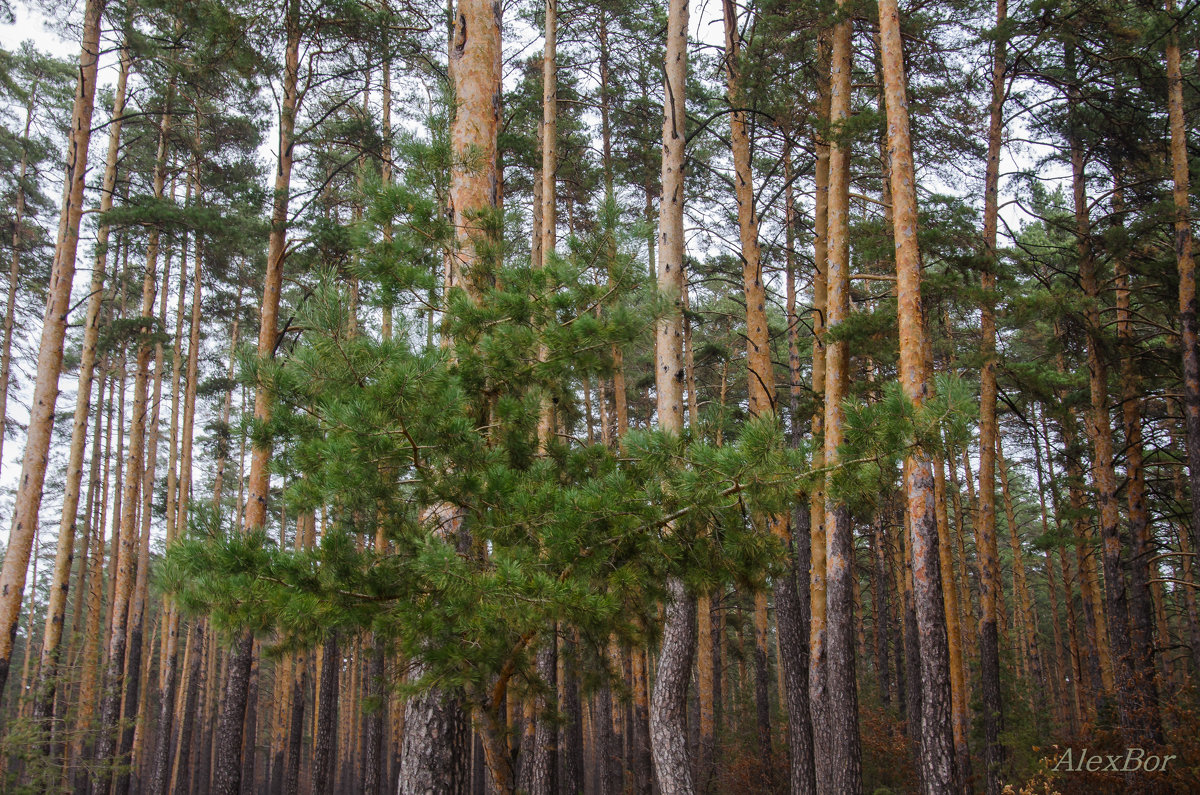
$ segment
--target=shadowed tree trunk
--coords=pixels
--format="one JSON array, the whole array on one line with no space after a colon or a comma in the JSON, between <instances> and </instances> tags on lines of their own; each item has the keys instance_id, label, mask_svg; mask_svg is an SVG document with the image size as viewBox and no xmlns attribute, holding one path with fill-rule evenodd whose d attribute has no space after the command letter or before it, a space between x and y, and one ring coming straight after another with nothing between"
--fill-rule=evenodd
<instances>
[{"instance_id":1,"label":"shadowed tree trunk","mask_svg":"<svg viewBox=\"0 0 1200 795\"><path fill-rule=\"evenodd\" d=\"M989 111L988 145L984 190L984 242L987 256L981 279L981 287L984 293L981 309L982 353L984 359L981 370L979 487L975 531L979 573L981 611L979 629L982 706L984 733L984 783L987 795L998 795L1002 785L1001 777L1006 752L1001 740L1004 724L1000 685L999 644L999 601L1002 587L996 530L995 474L996 404L996 325L995 321L996 255L999 168L1004 124L1004 101L1006 93L1006 38L1001 34L993 44L991 92ZM997 27L1002 26L1007 18L1007 0L996 0Z\"/></svg>"},{"instance_id":2,"label":"shadowed tree trunk","mask_svg":"<svg viewBox=\"0 0 1200 795\"><path fill-rule=\"evenodd\" d=\"M1108 368L1103 347L1100 307L1101 295L1091 237L1092 233L1088 209L1083 145L1073 119L1068 118L1069 141L1078 255L1079 279L1085 298L1083 312L1086 326L1090 408L1086 416L1085 429L1092 446L1093 483L1097 493L1104 577L1105 613L1112 661L1119 722L1128 740L1134 742L1134 700L1126 586L1121 559L1120 520L1112 434L1112 423L1108 408ZM1068 71L1073 71L1073 51L1067 50ZM1069 104L1075 104L1079 99L1069 93Z\"/></svg>"},{"instance_id":3,"label":"shadowed tree trunk","mask_svg":"<svg viewBox=\"0 0 1200 795\"><path fill-rule=\"evenodd\" d=\"M1166 50L1171 172L1173 181L1173 199L1175 208L1174 241L1179 282L1179 299L1184 397L1183 401L1191 503L1190 532L1192 549L1200 549L1200 327L1189 203L1189 163L1184 105L1180 47L1178 36L1178 22L1173 22L1167 34ZM1176 13L1176 0L1166 0L1167 15L1174 17Z\"/></svg>"}]
</instances>

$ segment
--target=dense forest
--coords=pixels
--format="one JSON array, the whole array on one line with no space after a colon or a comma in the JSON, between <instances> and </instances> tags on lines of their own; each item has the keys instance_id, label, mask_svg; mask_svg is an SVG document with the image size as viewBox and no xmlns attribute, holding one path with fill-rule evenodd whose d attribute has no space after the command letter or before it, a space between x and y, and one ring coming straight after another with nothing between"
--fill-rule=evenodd
<instances>
[{"instance_id":1,"label":"dense forest","mask_svg":"<svg viewBox=\"0 0 1200 795\"><path fill-rule=\"evenodd\" d=\"M1200 220L1200 17L1195 0L721 0L566 0L5 0L0 3L0 245L8 272L0 360L0 512L10 524L0 575L0 790L16 793L362 794L1017 793L1200 792L1200 325L1195 257Z\"/></svg>"}]
</instances>

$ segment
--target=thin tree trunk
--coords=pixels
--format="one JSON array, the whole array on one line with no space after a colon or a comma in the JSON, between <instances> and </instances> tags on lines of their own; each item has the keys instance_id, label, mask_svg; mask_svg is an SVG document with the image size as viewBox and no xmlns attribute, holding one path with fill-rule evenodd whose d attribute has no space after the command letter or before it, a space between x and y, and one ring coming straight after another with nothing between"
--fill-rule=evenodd
<instances>
[{"instance_id":1,"label":"thin tree trunk","mask_svg":"<svg viewBox=\"0 0 1200 795\"><path fill-rule=\"evenodd\" d=\"M295 121L299 103L298 82L301 14L299 0L289 0L285 22L286 36L285 63L271 229L269 238L257 350L258 358L265 359L273 358L278 330L278 314L283 278L283 267L287 252L287 227L293 154ZM216 738L213 790L217 795L236 795L240 791L242 732L253 652L252 636L247 632L237 640L231 653L220 722L221 728ZM269 445L253 444L243 528L248 532L264 529L270 483L269 463L271 454ZM270 417L271 399L265 385L259 384L255 391L254 417L256 422L266 422Z\"/></svg>"},{"instance_id":2,"label":"thin tree trunk","mask_svg":"<svg viewBox=\"0 0 1200 795\"><path fill-rule=\"evenodd\" d=\"M1166 55L1171 164L1175 213L1174 224L1174 244L1179 282L1179 300L1184 398L1183 402L1191 503L1190 532L1192 549L1200 548L1200 327L1189 203L1189 164L1178 26L1182 21L1173 20L1166 39ZM1176 0L1166 0L1166 13L1173 18L1176 14Z\"/></svg>"},{"instance_id":3,"label":"thin tree trunk","mask_svg":"<svg viewBox=\"0 0 1200 795\"><path fill-rule=\"evenodd\" d=\"M809 642L811 609L808 576L811 555L810 516L803 500L799 500L792 511L790 532L785 542L789 550L789 564L786 576L776 582L775 593L778 650L783 683L783 697L788 717L789 786L791 793L810 792L815 789L815 761L813 757L812 716L809 698ZM803 389L800 376L799 323L796 307L796 278L794 262L794 236L795 208L792 186L793 172L790 141L785 143L784 162L785 167L786 315L788 323L791 444L798 447L801 440L799 405Z\"/></svg>"},{"instance_id":4,"label":"thin tree trunk","mask_svg":"<svg viewBox=\"0 0 1200 795\"><path fill-rule=\"evenodd\" d=\"M1048 684L1043 665L1037 630L1038 624L1025 571L1024 555L1017 525L1011 490L1009 485L1008 468L1003 452L1001 438L996 439L996 456L1007 522L1009 526L1010 548L1013 558L1014 596L1014 607L1019 613L1025 631L1024 648L1018 647L1018 652L1027 663L1032 676L1031 689L1031 701L1041 710L1045 709Z\"/></svg>"},{"instance_id":5,"label":"thin tree trunk","mask_svg":"<svg viewBox=\"0 0 1200 795\"><path fill-rule=\"evenodd\" d=\"M999 795L1006 752L1000 736L1004 729L1003 707L1000 688L999 631L1002 609L999 604L1002 588L996 528L995 475L995 447L997 434L996 329L993 293L996 289L998 196L999 171L1004 121L1007 39L1001 34L993 44L988 144L984 192L984 240L987 256L981 279L984 295L981 305L982 352L984 359L981 371L979 486L975 530L980 589L980 656L984 734L985 789L988 795ZM1007 19L1007 0L997 0L996 9L997 28L1002 28Z\"/></svg>"},{"instance_id":6,"label":"thin tree trunk","mask_svg":"<svg viewBox=\"0 0 1200 795\"><path fill-rule=\"evenodd\" d=\"M1088 212L1083 149L1076 131L1068 132L1071 162L1080 280L1085 298L1084 311L1087 339L1087 363L1089 375L1090 408L1085 426L1092 448L1093 481L1098 499L1108 638L1114 667L1117 708L1120 725L1130 742L1134 741L1134 691L1128 618L1127 593L1121 560L1120 521L1112 435L1112 425L1108 407L1108 367L1104 357L1100 311L1101 295L1091 240L1091 225ZM1068 70L1073 66L1072 51L1068 51Z\"/></svg>"},{"instance_id":7,"label":"thin tree trunk","mask_svg":"<svg viewBox=\"0 0 1200 795\"><path fill-rule=\"evenodd\" d=\"M26 206L26 196L25 187L28 176L30 136L38 94L38 83L37 78L29 89L25 110L24 130L21 140L21 154L13 210L12 253L10 263L8 289L3 331L2 351L0 355L0 472L3 466L3 450L7 420L7 406L10 384L12 340L15 321L16 301L20 278Z\"/></svg>"}]
</instances>

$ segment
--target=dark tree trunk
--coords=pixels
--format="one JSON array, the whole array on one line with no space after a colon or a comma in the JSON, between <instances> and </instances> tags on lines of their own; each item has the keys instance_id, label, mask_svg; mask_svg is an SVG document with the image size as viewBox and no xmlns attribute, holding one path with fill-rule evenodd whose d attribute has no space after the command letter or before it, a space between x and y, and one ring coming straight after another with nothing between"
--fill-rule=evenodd
<instances>
[{"instance_id":1,"label":"dark tree trunk","mask_svg":"<svg viewBox=\"0 0 1200 795\"><path fill-rule=\"evenodd\" d=\"M562 768L561 791L567 795L576 795L584 792L584 745L578 660L574 648L567 649L563 661L564 681L561 688L564 714L566 722L560 733L559 744Z\"/></svg>"},{"instance_id":2,"label":"dark tree trunk","mask_svg":"<svg viewBox=\"0 0 1200 795\"><path fill-rule=\"evenodd\" d=\"M258 716L257 711L259 677L257 662L253 662L251 669L247 695L247 703L243 733L241 788L241 795L252 795L257 791L255 777L256 773L257 739Z\"/></svg>"},{"instance_id":3,"label":"dark tree trunk","mask_svg":"<svg viewBox=\"0 0 1200 795\"><path fill-rule=\"evenodd\" d=\"M813 792L815 788L815 766L808 686L809 625L806 600L802 599L801 592L807 595L807 589L798 587L798 571L808 572L808 551L806 543L799 555L793 547L790 570L776 580L774 589L779 653L782 670L788 720L789 792L793 795ZM793 521L807 523L808 511L799 506L793 514ZM801 536L808 541L808 528L800 528L792 537Z\"/></svg>"},{"instance_id":4,"label":"dark tree trunk","mask_svg":"<svg viewBox=\"0 0 1200 795\"><path fill-rule=\"evenodd\" d=\"M891 706L892 691L889 655L887 639L888 631L889 597L887 567L885 547L885 515L881 510L876 519L871 538L871 552L874 564L874 630L876 669L881 702L886 708Z\"/></svg>"},{"instance_id":5,"label":"dark tree trunk","mask_svg":"<svg viewBox=\"0 0 1200 795\"><path fill-rule=\"evenodd\" d=\"M328 792L334 783L337 755L338 700L340 691L341 655L338 637L335 632L326 640L323 646L316 734L314 740L313 763L313 792L318 794Z\"/></svg>"},{"instance_id":6,"label":"dark tree trunk","mask_svg":"<svg viewBox=\"0 0 1200 795\"><path fill-rule=\"evenodd\" d=\"M535 699L539 709L535 713L534 747L529 758L530 771L528 795L554 795L558 790L558 766L557 727L553 719L557 689L557 635L552 631L538 651L536 659L537 673L546 688L546 696Z\"/></svg>"},{"instance_id":7,"label":"dark tree trunk","mask_svg":"<svg viewBox=\"0 0 1200 795\"><path fill-rule=\"evenodd\" d=\"M773 768L770 704L769 635L768 613L766 594L759 592L754 595L754 681L756 731L760 763L763 775L762 786L773 790L771 776Z\"/></svg>"},{"instance_id":8,"label":"dark tree trunk","mask_svg":"<svg viewBox=\"0 0 1200 795\"><path fill-rule=\"evenodd\" d=\"M850 514L847 506L830 504L827 508L827 535L828 563L826 589L828 622L826 633L826 667L827 689L830 699L827 709L830 733L829 791L843 793L858 792L861 788L861 754L858 727L858 706L854 640L853 596L850 565L853 555ZM845 565L839 572L838 561Z\"/></svg>"},{"instance_id":9,"label":"dark tree trunk","mask_svg":"<svg viewBox=\"0 0 1200 795\"><path fill-rule=\"evenodd\" d=\"M620 790L616 775L619 764L619 757L613 729L613 708L611 687L604 685L597 695L595 750L596 782L596 795L616 795Z\"/></svg>"},{"instance_id":10,"label":"dark tree trunk","mask_svg":"<svg viewBox=\"0 0 1200 795\"><path fill-rule=\"evenodd\" d=\"M153 771L148 788L149 795L165 795L169 786L171 758L170 752L177 685L176 676L178 667L176 646L175 653L170 660L164 661L164 681L161 689L157 736L155 740L153 757L150 761ZM184 720L188 715L185 706ZM193 696L190 689L187 697ZM197 649L193 649L194 656Z\"/></svg>"},{"instance_id":11,"label":"dark tree trunk","mask_svg":"<svg viewBox=\"0 0 1200 795\"><path fill-rule=\"evenodd\" d=\"M181 795L189 791L190 773L189 765L191 758L193 739L198 719L200 690L203 684L203 664L206 653L206 634L204 622L200 620L193 623L191 630L192 636L192 655L189 661L187 676L187 688L184 700L183 713L179 721L180 726L178 759L173 777L174 785L172 789L175 795Z\"/></svg>"},{"instance_id":12,"label":"dark tree trunk","mask_svg":"<svg viewBox=\"0 0 1200 795\"><path fill-rule=\"evenodd\" d=\"M651 741L657 778L661 795L691 795L694 791L687 748L684 744L686 729L687 692L690 679L694 646L695 600L687 594L681 580L672 577L667 583L668 601L654 688L651 699Z\"/></svg>"},{"instance_id":13,"label":"dark tree trunk","mask_svg":"<svg viewBox=\"0 0 1200 795\"><path fill-rule=\"evenodd\" d=\"M297 658L292 684L290 725L288 731L287 758L283 792L287 795L298 795L304 727L308 665L308 655Z\"/></svg>"},{"instance_id":14,"label":"dark tree trunk","mask_svg":"<svg viewBox=\"0 0 1200 795\"><path fill-rule=\"evenodd\" d=\"M371 654L368 678L368 690L374 703L366 717L366 731L364 757L363 795L379 795L383 792L381 779L384 732L386 713L384 652L381 644L377 641Z\"/></svg>"},{"instance_id":15,"label":"dark tree trunk","mask_svg":"<svg viewBox=\"0 0 1200 795\"><path fill-rule=\"evenodd\" d=\"M228 656L228 670L222 700L220 716L214 740L212 792L216 795L240 795L242 764L241 754L244 722L249 689L253 649L253 635L247 630L237 641Z\"/></svg>"},{"instance_id":16,"label":"dark tree trunk","mask_svg":"<svg viewBox=\"0 0 1200 795\"><path fill-rule=\"evenodd\" d=\"M412 697L407 701L398 791L399 795L465 795L469 790L469 773L467 769L469 733L460 700L451 693L434 689ZM422 675L419 669L411 672L414 679Z\"/></svg>"}]
</instances>

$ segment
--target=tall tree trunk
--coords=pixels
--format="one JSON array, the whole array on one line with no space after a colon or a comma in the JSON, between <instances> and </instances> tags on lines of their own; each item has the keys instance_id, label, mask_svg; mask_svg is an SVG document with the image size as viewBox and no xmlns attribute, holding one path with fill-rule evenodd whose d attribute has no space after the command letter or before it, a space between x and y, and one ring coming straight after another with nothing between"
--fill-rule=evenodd
<instances>
[{"instance_id":1,"label":"tall tree trunk","mask_svg":"<svg viewBox=\"0 0 1200 795\"><path fill-rule=\"evenodd\" d=\"M986 258L981 280L983 299L981 307L982 353L984 359L981 372L979 486L975 530L980 586L980 657L984 734L985 789L988 795L998 795L1002 786L1002 771L1007 753L1001 739L1004 725L1000 685L999 640L1000 601L1002 588L996 528L995 473L995 441L997 436L996 401L997 395L995 298L997 257L998 183L1004 121L1007 38L1000 34L993 45L988 147L984 191L984 239ZM997 29L1002 29L1007 20L1007 0L996 0Z\"/></svg>"},{"instance_id":2,"label":"tall tree trunk","mask_svg":"<svg viewBox=\"0 0 1200 795\"><path fill-rule=\"evenodd\" d=\"M667 433L680 434L683 428L683 393L684 370L680 300L686 285L683 278L684 252L684 188L683 175L686 139L686 95L688 7L685 0L669 0L664 89L664 115L662 145L662 194L659 216L659 247L657 282L659 292L674 302L674 312L656 322L655 371L658 427ZM650 738L659 789L662 795L689 795L694 792L686 733L687 697L695 639L695 602L678 576L668 577L665 620L649 714Z\"/></svg>"},{"instance_id":3,"label":"tall tree trunk","mask_svg":"<svg viewBox=\"0 0 1200 795\"><path fill-rule=\"evenodd\" d=\"M100 730L96 756L103 772L93 783L98 786L107 779L108 770L102 766L113 762L119 763L126 749L125 732L118 732L123 684L133 698L124 705L131 721L136 714L139 669L135 667L127 672L126 658L131 642L137 646L128 661L140 667L141 621L135 602L135 586L145 575L143 563L148 563L148 546L142 562L143 535L148 533L148 515L140 526L136 524L140 507L149 496L150 487L145 481L146 471L152 479L154 462L147 457L147 424L157 419L157 403L151 406L149 398L150 330L154 328L154 320L160 235L156 227L150 233L142 291L141 318L144 328L137 349L133 411L130 421L129 446L123 490L119 539L114 539L114 556L117 560L117 573L111 610L111 625L107 666L105 671ZM171 121L170 106L173 89L173 81L167 90L167 109L162 113L154 179L154 195L160 200L164 197L169 131ZM153 424L149 430L153 439L157 431ZM118 788L124 777L118 775Z\"/></svg>"},{"instance_id":4,"label":"tall tree trunk","mask_svg":"<svg viewBox=\"0 0 1200 795\"><path fill-rule=\"evenodd\" d=\"M1130 742L1134 742L1134 695L1126 587L1121 559L1120 520L1112 436L1112 423L1108 408L1108 368L1103 347L1100 307L1101 295L1091 240L1092 230L1088 211L1083 146L1073 120L1069 119L1069 140L1078 252L1079 280L1085 297L1084 312L1087 340L1090 405L1085 426L1092 448L1093 480L1098 500L1108 637L1114 668L1118 715L1121 727ZM1070 70L1073 60L1069 49L1067 59ZM1069 102L1074 103L1079 97L1070 97Z\"/></svg>"},{"instance_id":5,"label":"tall tree trunk","mask_svg":"<svg viewBox=\"0 0 1200 795\"><path fill-rule=\"evenodd\" d=\"M1070 520L1075 541L1076 560L1083 616L1084 640L1089 696L1087 702L1089 715L1094 717L1099 701L1111 695L1111 661L1104 638L1104 622L1098 592L1098 585L1091 548L1093 542L1090 522L1085 514L1083 486L1083 453L1078 440L1077 421L1068 400L1067 390L1063 388L1058 391L1060 407L1059 418L1061 446L1066 458L1066 471ZM1056 370L1061 375L1066 373L1065 357L1060 349L1056 357ZM1055 336L1061 345L1065 340L1061 327L1055 322ZM1047 452L1050 455L1049 438L1046 434ZM1056 516L1066 514L1055 510Z\"/></svg>"},{"instance_id":6,"label":"tall tree trunk","mask_svg":"<svg viewBox=\"0 0 1200 795\"><path fill-rule=\"evenodd\" d=\"M79 69L68 139L63 197L50 284L39 347L37 368L26 444L14 507L11 530L0 575L0 695L6 682L20 616L29 560L37 528L49 452L63 356L63 345L70 309L91 131L100 43L101 18L106 0L88 0L85 6Z\"/></svg>"},{"instance_id":7,"label":"tall tree trunk","mask_svg":"<svg viewBox=\"0 0 1200 795\"><path fill-rule=\"evenodd\" d=\"M814 767L814 784L828 779L828 739L825 731L827 700L825 670L826 598L825 479L818 478L810 494L809 641L809 689ZM828 208L830 173L830 144L818 133L813 134L817 156L815 165L813 307L810 320L813 332L812 363L812 393L817 401L811 421L811 435L814 440L820 438L824 428L824 400L826 388L826 350L824 336L826 326L828 255ZM830 83L831 35L826 28L819 33L818 52L818 114L822 121L829 119L831 110ZM816 444L812 453L813 468L824 467L824 447Z\"/></svg>"},{"instance_id":8,"label":"tall tree trunk","mask_svg":"<svg viewBox=\"0 0 1200 795\"><path fill-rule=\"evenodd\" d=\"M924 792L937 793L962 790L956 772L952 716L952 691L945 608L940 567L936 485L930 453L916 447L905 461L906 494L910 529L915 602L921 653L922 702L921 752ZM933 394L926 366L927 341L920 295L921 261L917 238L916 182L909 126L899 15L896 0L879 0L881 52L885 90L893 208L900 343L900 379L904 395L917 407Z\"/></svg>"},{"instance_id":9,"label":"tall tree trunk","mask_svg":"<svg viewBox=\"0 0 1200 795\"><path fill-rule=\"evenodd\" d=\"M815 786L815 761L813 755L813 726L811 705L809 699L809 644L811 608L808 571L811 559L811 537L810 516L806 500L800 499L792 511L790 533L785 542L789 549L789 565L786 577L777 582L775 592L778 646L784 684L784 699L788 717L789 785L791 793L814 791ZM800 372L799 319L797 312L794 246L795 205L792 186L793 170L790 139L785 143L784 162L785 168L786 314L788 325L789 371L789 401L792 445L797 448L801 442L800 401L804 391Z\"/></svg>"},{"instance_id":10,"label":"tall tree trunk","mask_svg":"<svg viewBox=\"0 0 1200 795\"><path fill-rule=\"evenodd\" d=\"M762 270L749 135L739 64L741 43L736 8L732 0L724 0L724 13L727 98L732 108L731 131L746 312L749 407L754 416L775 412L776 387L766 311L766 290ZM786 574L775 581L778 638L781 651L779 663L784 682L785 705L789 710L789 754L793 771L790 779L792 792L809 791L813 785L811 723L808 707L807 646L795 581ZM756 696L758 735L764 772L771 773L771 728L767 680L767 623L766 594L760 593L755 596ZM785 515L766 515L755 517L755 522L791 551L791 535Z\"/></svg>"},{"instance_id":11,"label":"tall tree trunk","mask_svg":"<svg viewBox=\"0 0 1200 795\"><path fill-rule=\"evenodd\" d=\"M1050 547L1045 547L1045 560L1047 584L1052 621L1056 668L1052 680L1055 700L1060 709L1059 722L1071 734L1078 730L1079 720L1078 688L1074 669L1070 668L1069 651L1065 654L1062 643L1063 635L1059 611L1056 581ZM1032 440L1034 452L1042 536L1049 537L1050 530L1046 505L1046 488L1042 460L1040 437L1037 425L1031 425ZM1068 707L1061 689L1068 680L1073 694L1073 708ZM1069 590L1065 596L1069 603L1070 597Z\"/></svg>"},{"instance_id":12,"label":"tall tree trunk","mask_svg":"<svg viewBox=\"0 0 1200 795\"><path fill-rule=\"evenodd\" d=\"M955 568L949 540L950 530L947 508L945 465L944 460L936 459L934 463L936 509L938 532L938 551L944 602L951 685L952 728L958 776L963 785L967 785L971 778L971 760L968 739L970 732L969 698L962 655L963 643ZM926 354L931 355L931 348L927 345Z\"/></svg>"},{"instance_id":13,"label":"tall tree trunk","mask_svg":"<svg viewBox=\"0 0 1200 795\"><path fill-rule=\"evenodd\" d=\"M287 252L287 227L293 157L295 121L299 103L298 89L301 10L299 0L288 0L285 22L286 38L285 63L272 214L257 349L257 356L263 360L273 357L278 335L278 314L283 278L283 267ZM252 636L247 632L239 637L231 650L220 719L221 729L216 738L213 788L215 795L236 795L240 790L242 734L253 654ZM269 463L271 454L270 445L254 444L252 451L243 529L249 532L264 529L270 482ZM270 396L265 385L259 384L255 391L254 417L256 422L266 422L271 414Z\"/></svg>"},{"instance_id":14,"label":"tall tree trunk","mask_svg":"<svg viewBox=\"0 0 1200 795\"><path fill-rule=\"evenodd\" d=\"M1174 244L1179 282L1179 298L1184 398L1183 402L1191 504L1190 532L1192 549L1200 548L1200 327L1189 203L1189 162L1178 27L1183 20L1173 20L1167 36L1166 48L1170 153L1175 211L1174 228ZM1166 0L1167 15L1176 16L1176 0Z\"/></svg>"},{"instance_id":15,"label":"tall tree trunk","mask_svg":"<svg viewBox=\"0 0 1200 795\"><path fill-rule=\"evenodd\" d=\"M164 356L161 340L155 344L155 372L147 422L146 458L141 487L139 517L140 524L138 560L128 622L130 639L126 671L124 716L127 722L123 730L119 752L122 758L129 758L134 768L140 763L145 731L145 711L142 707L144 688L142 677L142 660L146 647L144 640L150 561L151 511L156 472ZM171 257L169 251L165 263L159 318L160 323L165 326L166 301L170 276ZM118 774L115 790L116 795L126 795L129 785L129 773Z\"/></svg>"},{"instance_id":16,"label":"tall tree trunk","mask_svg":"<svg viewBox=\"0 0 1200 795\"><path fill-rule=\"evenodd\" d=\"M3 330L2 350L0 354L0 472L3 467L3 452L5 432L7 423L7 407L10 383L12 342L15 322L16 302L20 278L26 208L26 194L25 187L29 171L30 137L37 105L39 84L37 78L29 89L26 102L24 128L20 144L21 154L13 206L12 252L10 262L8 288Z\"/></svg>"},{"instance_id":17,"label":"tall tree trunk","mask_svg":"<svg viewBox=\"0 0 1200 795\"><path fill-rule=\"evenodd\" d=\"M497 154L501 72L501 6L483 0L460 0L457 5L449 45L449 64L457 104L451 134L454 166L452 170L449 214L456 230L456 249L448 256L445 290L464 289L474 301L478 298L475 268L478 244L485 241L487 232L478 225L477 215L498 209L500 198L500 181ZM399 789L401 795L465 792L469 786L468 753L467 743L469 736L459 697L454 692L434 689L409 699L406 709ZM423 665L414 662L414 675L420 676Z\"/></svg>"},{"instance_id":18,"label":"tall tree trunk","mask_svg":"<svg viewBox=\"0 0 1200 795\"><path fill-rule=\"evenodd\" d=\"M63 495L63 505L42 645L40 673L34 707L35 719L49 722L52 728L62 632L74 552L78 508L91 400L92 383L96 364L100 314L104 297L103 290L106 271L109 226L102 223L97 232L96 257L92 275L85 319L70 450ZM123 122L127 78L131 59L128 45L124 44L121 51L99 210L101 217L113 207L121 130ZM46 740L50 741L51 732L47 731ZM0 407L0 422L4 412Z\"/></svg>"},{"instance_id":19,"label":"tall tree trunk","mask_svg":"<svg viewBox=\"0 0 1200 795\"><path fill-rule=\"evenodd\" d=\"M828 756L828 764L816 773L827 773L826 780L816 780L819 791L858 792L862 786L857 691L854 650L852 522L848 506L834 495L831 472L826 488L825 528L826 612L824 685L828 701L824 710L824 741L820 750ZM850 145L842 138L831 143L829 173L827 287L826 324L832 330L849 318L849 183ZM825 360L824 466L835 467L840 463L840 447L844 437L845 412L843 403L849 380L849 349L845 339L827 342ZM852 26L848 16L834 27L830 83L831 127L839 132L850 114L851 92Z\"/></svg>"}]
</instances>

